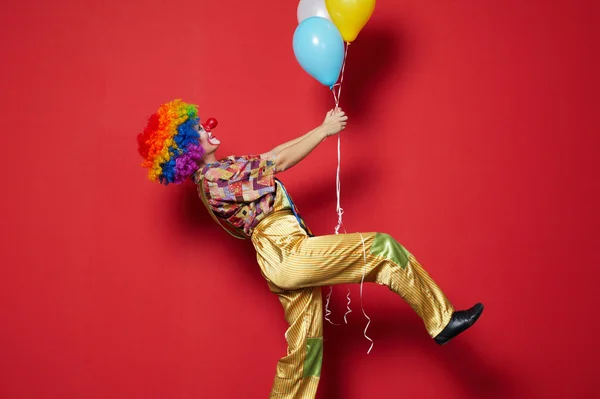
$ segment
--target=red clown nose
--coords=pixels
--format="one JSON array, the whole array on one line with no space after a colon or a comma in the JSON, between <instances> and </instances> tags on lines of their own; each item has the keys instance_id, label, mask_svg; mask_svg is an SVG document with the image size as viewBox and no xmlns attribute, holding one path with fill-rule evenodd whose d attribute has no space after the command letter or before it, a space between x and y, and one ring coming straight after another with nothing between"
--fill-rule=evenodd
<instances>
[{"instance_id":1,"label":"red clown nose","mask_svg":"<svg viewBox=\"0 0 600 399\"><path fill-rule=\"evenodd\" d=\"M208 132L217 127L218 123L218 121L214 118L208 118L206 122L202 125L205 131L206 130Z\"/></svg>"}]
</instances>

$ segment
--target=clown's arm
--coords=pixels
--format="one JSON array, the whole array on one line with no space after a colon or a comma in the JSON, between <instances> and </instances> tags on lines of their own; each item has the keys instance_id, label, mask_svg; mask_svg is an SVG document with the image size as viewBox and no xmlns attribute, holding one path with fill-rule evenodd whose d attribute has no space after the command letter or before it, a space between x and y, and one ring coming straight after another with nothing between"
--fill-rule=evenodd
<instances>
[{"instance_id":1,"label":"clown's arm","mask_svg":"<svg viewBox=\"0 0 600 399\"><path fill-rule=\"evenodd\" d=\"M315 128L302 136L299 137L289 141L280 145L279 145L270 151L266 153L265 153L263 157L267 157L276 155L283 150L297 143L310 136L314 131L318 129L319 128Z\"/></svg>"},{"instance_id":2,"label":"clown's arm","mask_svg":"<svg viewBox=\"0 0 600 399\"><path fill-rule=\"evenodd\" d=\"M275 157L276 162L276 173L286 170L294 166L308 155L327 137L338 133L345 128L347 117L341 109L337 111L331 110L327 115L322 125L315 129L298 138L285 143L276 147L272 150L261 155L262 158Z\"/></svg>"}]
</instances>

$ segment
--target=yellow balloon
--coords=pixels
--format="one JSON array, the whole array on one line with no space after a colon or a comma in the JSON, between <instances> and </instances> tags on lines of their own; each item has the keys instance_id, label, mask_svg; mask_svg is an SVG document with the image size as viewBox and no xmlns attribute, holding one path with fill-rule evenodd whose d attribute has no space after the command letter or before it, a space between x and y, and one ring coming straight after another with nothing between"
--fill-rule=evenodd
<instances>
[{"instance_id":1,"label":"yellow balloon","mask_svg":"<svg viewBox=\"0 0 600 399\"><path fill-rule=\"evenodd\" d=\"M344 40L349 43L355 40L358 35L371 17L375 7L376 0L325 0L327 9L332 20L339 30Z\"/></svg>"}]
</instances>

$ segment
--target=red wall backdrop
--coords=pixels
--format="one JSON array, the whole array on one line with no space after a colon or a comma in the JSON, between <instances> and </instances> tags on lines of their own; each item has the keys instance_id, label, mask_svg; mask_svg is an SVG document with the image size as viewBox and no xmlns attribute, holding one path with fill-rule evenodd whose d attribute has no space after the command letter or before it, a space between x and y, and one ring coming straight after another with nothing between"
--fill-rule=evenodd
<instances>
[{"instance_id":1,"label":"red wall backdrop","mask_svg":"<svg viewBox=\"0 0 600 399\"><path fill-rule=\"evenodd\" d=\"M0 16L2 67L2 165L3 175L0 288L0 397L9 398L267 398L278 358L285 352L283 311L259 274L250 244L231 238L211 221L191 185L162 187L147 181L136 151L136 135L160 103L177 97L198 104L202 117L216 116L220 121L221 155L263 151L316 127L332 104L330 93L302 71L292 53L292 36L296 25L296 1L23 1L4 4ZM347 231L386 231L415 253L459 309L480 300L488 306L478 326L444 348L434 344L409 306L380 286L366 285L363 305L372 322L368 335L376 342L371 355L362 333L366 322L360 311L358 286L351 286L353 311L347 325L325 326L326 343L319 399L396 398L592 398L597 392L597 306L599 198L597 152L600 144L598 114L598 3L593 1L379 1L373 18L350 49L342 104L351 118L342 140L342 203ZM332 234L337 221L335 206L336 140L328 140L301 165L281 175L316 234ZM336 287L332 299L333 321L342 322L347 287Z\"/></svg>"}]
</instances>

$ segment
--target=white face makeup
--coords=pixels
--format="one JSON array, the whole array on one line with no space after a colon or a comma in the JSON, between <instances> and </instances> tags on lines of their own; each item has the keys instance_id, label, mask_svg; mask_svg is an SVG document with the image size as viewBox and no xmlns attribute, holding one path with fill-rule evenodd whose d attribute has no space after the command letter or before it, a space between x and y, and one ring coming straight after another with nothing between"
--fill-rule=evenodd
<instances>
[{"instance_id":1,"label":"white face makeup","mask_svg":"<svg viewBox=\"0 0 600 399\"><path fill-rule=\"evenodd\" d=\"M200 143L207 153L213 153L217 149L220 144L220 140L213 136L211 132L207 132L200 124L198 127L198 131L200 135Z\"/></svg>"},{"instance_id":2,"label":"white face makeup","mask_svg":"<svg viewBox=\"0 0 600 399\"><path fill-rule=\"evenodd\" d=\"M211 144L217 146L220 144L220 140L219 140L211 134L213 133L211 132L205 132L207 133L208 141Z\"/></svg>"}]
</instances>

